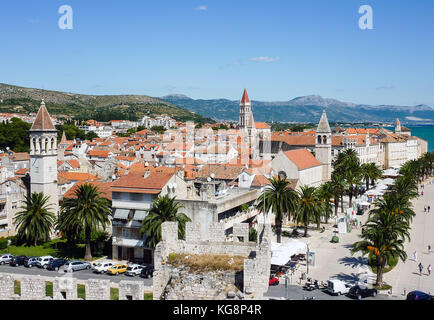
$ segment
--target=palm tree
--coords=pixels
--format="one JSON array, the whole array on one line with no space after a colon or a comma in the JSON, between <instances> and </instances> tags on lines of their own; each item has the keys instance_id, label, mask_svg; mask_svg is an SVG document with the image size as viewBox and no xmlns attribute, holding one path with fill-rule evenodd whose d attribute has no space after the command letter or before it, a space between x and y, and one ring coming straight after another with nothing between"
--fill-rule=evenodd
<instances>
[{"instance_id":1,"label":"palm tree","mask_svg":"<svg viewBox=\"0 0 434 320\"><path fill-rule=\"evenodd\" d=\"M376 286L383 287L383 270L390 258L400 258L404 263L407 257L404 247L405 238L410 239L408 229L408 223L402 217L399 211L394 210L390 210L389 206L384 206L376 202L379 208L371 212L368 221L366 222L364 231L361 236L364 240L354 243L351 250L351 254L361 251L364 257L367 253L376 257L377 271L377 275Z\"/></svg>"},{"instance_id":2,"label":"palm tree","mask_svg":"<svg viewBox=\"0 0 434 320\"><path fill-rule=\"evenodd\" d=\"M297 192L299 196L299 204L297 212L296 210L295 221L298 223L303 223L305 230L304 237L308 237L307 236L308 225L312 222L317 223L318 228L321 221L322 209L323 208L321 200L319 196L317 188L313 187L306 186L302 186L300 190Z\"/></svg>"},{"instance_id":3,"label":"palm tree","mask_svg":"<svg viewBox=\"0 0 434 320\"><path fill-rule=\"evenodd\" d=\"M177 212L183 207L180 203L176 201L176 197L170 198L168 194L164 196L159 196L153 203L149 213L142 222L141 232L147 234L146 242L149 247L154 248L161 240L161 227L162 223L170 221L171 222L178 222L178 237L183 238L185 234L185 223L192 221L189 217L182 213Z\"/></svg>"},{"instance_id":4,"label":"palm tree","mask_svg":"<svg viewBox=\"0 0 434 320\"><path fill-rule=\"evenodd\" d=\"M264 215L268 213L271 209L275 216L275 227L277 238L277 242L281 244L281 236L283 220L284 217L291 218L291 214L295 211L297 204L297 195L295 191L289 187L290 183L288 180L277 178L272 178L269 180L271 185L267 186L258 200L256 207L261 210L263 210Z\"/></svg>"},{"instance_id":5,"label":"palm tree","mask_svg":"<svg viewBox=\"0 0 434 320\"><path fill-rule=\"evenodd\" d=\"M323 205L323 215L325 219L325 223L328 224L328 220L331 216L333 211L332 206L332 199L334 199L335 194L334 196L333 184L330 180L319 187L318 193Z\"/></svg>"},{"instance_id":6,"label":"palm tree","mask_svg":"<svg viewBox=\"0 0 434 320\"><path fill-rule=\"evenodd\" d=\"M391 192L394 192L400 196L409 200L413 199L419 195L418 193L418 189L416 180L413 179L413 175L411 172L409 175L405 175L397 178L391 188Z\"/></svg>"},{"instance_id":7,"label":"palm tree","mask_svg":"<svg viewBox=\"0 0 434 320\"><path fill-rule=\"evenodd\" d=\"M365 179L366 185L366 189L368 192L370 184L374 186L376 180L378 180L382 175L382 171L377 167L375 163L368 163L361 165L361 170L364 181Z\"/></svg>"},{"instance_id":8,"label":"palm tree","mask_svg":"<svg viewBox=\"0 0 434 320\"><path fill-rule=\"evenodd\" d=\"M42 241L48 241L50 238L50 234L55 221L55 214L49 210L52 210L48 202L50 196L46 196L42 193L33 193L29 196L26 196L24 201L25 205L21 207L22 211L18 212L15 217L14 223L18 229L17 233L19 238L26 240L28 245L32 244L35 246Z\"/></svg>"},{"instance_id":9,"label":"palm tree","mask_svg":"<svg viewBox=\"0 0 434 320\"><path fill-rule=\"evenodd\" d=\"M85 254L85 260L88 261L92 260L91 245L91 233L101 229L105 229L110 222L111 208L108 200L103 197L97 186L87 183L79 186L74 193L74 198L66 198L63 202L60 215L57 223L59 230L63 230L67 233L84 231L86 245Z\"/></svg>"},{"instance_id":10,"label":"palm tree","mask_svg":"<svg viewBox=\"0 0 434 320\"><path fill-rule=\"evenodd\" d=\"M338 213L339 203L341 204L341 212L344 212L343 203L343 196L345 192L346 188L346 183L344 177L340 174L334 171L331 177L331 182L333 190L334 195L335 215L339 214Z\"/></svg>"},{"instance_id":11,"label":"palm tree","mask_svg":"<svg viewBox=\"0 0 434 320\"><path fill-rule=\"evenodd\" d=\"M349 207L352 207L352 201L353 197L361 182L361 174L359 169L354 168L353 170L348 170L346 173L345 177L347 184L349 199Z\"/></svg>"}]
</instances>

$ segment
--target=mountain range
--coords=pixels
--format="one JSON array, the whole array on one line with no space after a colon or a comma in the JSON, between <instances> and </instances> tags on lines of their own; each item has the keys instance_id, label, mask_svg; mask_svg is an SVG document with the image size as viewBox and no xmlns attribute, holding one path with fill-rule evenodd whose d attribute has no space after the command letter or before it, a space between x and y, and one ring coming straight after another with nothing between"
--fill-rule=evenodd
<instances>
[{"instance_id":1,"label":"mountain range","mask_svg":"<svg viewBox=\"0 0 434 320\"><path fill-rule=\"evenodd\" d=\"M404 122L412 123L429 124L434 123L434 110L431 106L425 105L408 106L382 105L377 106L344 102L334 99L330 99L315 95L298 97L288 101L267 102L259 101L252 101L252 108L254 115L255 121L262 122L318 122L324 109L330 122L394 122L398 117ZM212 99L208 100L200 99L193 99L181 94L175 94L162 97L160 99L201 115L205 115L216 120L227 120L238 121L239 111L239 101L235 101L226 99Z\"/></svg>"},{"instance_id":2,"label":"mountain range","mask_svg":"<svg viewBox=\"0 0 434 320\"><path fill-rule=\"evenodd\" d=\"M209 118L203 117L194 113L172 104L146 95L87 95L22 87L0 83L0 112L13 113L26 113L37 112L43 98L45 102L48 110L52 115L68 115L73 116L77 119L94 119L98 121L121 120L130 120L134 121L140 119L144 116L148 116L153 117L167 115L179 121L214 122Z\"/></svg>"}]
</instances>

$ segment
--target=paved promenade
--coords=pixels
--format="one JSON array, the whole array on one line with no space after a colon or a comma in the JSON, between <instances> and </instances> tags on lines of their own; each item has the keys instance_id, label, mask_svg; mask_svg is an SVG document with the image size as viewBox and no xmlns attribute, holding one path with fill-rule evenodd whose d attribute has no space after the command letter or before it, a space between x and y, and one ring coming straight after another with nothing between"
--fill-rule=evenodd
<instances>
[{"instance_id":1,"label":"paved promenade","mask_svg":"<svg viewBox=\"0 0 434 320\"><path fill-rule=\"evenodd\" d=\"M395 299L405 299L404 287L407 293L413 290L419 290L434 294L434 274L428 275L427 267L430 263L434 268L434 183L429 185L429 181L425 181L424 195L414 201L414 209L417 214L411 225L411 242L406 242L405 247L408 257L406 262L399 261L398 265L390 272L383 275L384 281L393 286L391 296ZM309 244L310 251L315 252L315 266L310 266L308 276L319 281L326 281L331 278L337 278L352 283L356 283L360 280L367 279L369 283L374 283L376 278L367 265L367 257L363 258L359 252L351 256L350 249L354 243L361 240L360 235L361 229L354 229L348 234L338 234L340 242L335 244L329 242L334 234L333 223L329 223L324 234L317 231L309 231L311 237L298 239ZM306 265L302 263L291 280L291 284L298 284L306 282L299 280L301 274L307 271ZM418 266L421 261L424 267L423 275L419 277ZM430 205L432 211L428 214L424 212L424 205ZM358 216L362 224L366 222L368 215ZM413 251L418 251L418 262L413 261ZM432 246L432 253L428 253L428 244ZM282 238L283 242L288 241L288 238Z\"/></svg>"},{"instance_id":2,"label":"paved promenade","mask_svg":"<svg viewBox=\"0 0 434 320\"><path fill-rule=\"evenodd\" d=\"M411 242L405 244L406 251L408 256L406 263L400 261L396 267L391 272L384 275L384 280L393 286L394 294L403 294L405 288L407 293L413 290L420 290L425 292L434 294L434 274L428 275L427 267L430 263L434 269L434 179L432 177L433 184L429 184L429 182L425 181L424 195L414 201L414 208L416 216L412 223L412 228L410 234ZM424 267L423 276L419 275L418 265L421 261ZM430 213L424 213L424 205L432 207ZM418 261L414 261L413 253L417 250ZM428 253L428 245L432 245L431 253Z\"/></svg>"}]
</instances>

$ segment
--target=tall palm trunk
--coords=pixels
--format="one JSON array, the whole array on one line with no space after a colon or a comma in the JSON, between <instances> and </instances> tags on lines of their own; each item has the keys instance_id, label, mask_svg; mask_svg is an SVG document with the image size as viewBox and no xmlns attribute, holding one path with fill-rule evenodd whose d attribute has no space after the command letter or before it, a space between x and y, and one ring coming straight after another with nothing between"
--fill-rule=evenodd
<instances>
[{"instance_id":1,"label":"tall palm trunk","mask_svg":"<svg viewBox=\"0 0 434 320\"><path fill-rule=\"evenodd\" d=\"M277 243L281 243L282 224L282 219L277 217L276 217L275 221L276 233L277 239Z\"/></svg>"},{"instance_id":2,"label":"tall palm trunk","mask_svg":"<svg viewBox=\"0 0 434 320\"><path fill-rule=\"evenodd\" d=\"M339 204L339 197L337 197L333 200L335 200L335 204L334 208L335 212L335 216L339 215L338 214Z\"/></svg>"},{"instance_id":3,"label":"tall palm trunk","mask_svg":"<svg viewBox=\"0 0 434 320\"><path fill-rule=\"evenodd\" d=\"M383 285L383 269L385 265L385 259L382 257L377 257L377 273L376 286L380 287L380 289Z\"/></svg>"},{"instance_id":4,"label":"tall palm trunk","mask_svg":"<svg viewBox=\"0 0 434 320\"><path fill-rule=\"evenodd\" d=\"M343 194L341 194L341 213L345 212L344 211L344 209L343 202L344 204L343 198Z\"/></svg>"},{"instance_id":5,"label":"tall palm trunk","mask_svg":"<svg viewBox=\"0 0 434 320\"><path fill-rule=\"evenodd\" d=\"M86 261L90 261L92 260L91 247L91 230L90 228L86 228L85 235L86 241L85 258Z\"/></svg>"},{"instance_id":6,"label":"tall palm trunk","mask_svg":"<svg viewBox=\"0 0 434 320\"><path fill-rule=\"evenodd\" d=\"M307 237L308 227L308 223L305 223L304 230L304 237Z\"/></svg>"},{"instance_id":7,"label":"tall palm trunk","mask_svg":"<svg viewBox=\"0 0 434 320\"><path fill-rule=\"evenodd\" d=\"M370 190L369 189L369 178L366 178L366 191Z\"/></svg>"}]
</instances>

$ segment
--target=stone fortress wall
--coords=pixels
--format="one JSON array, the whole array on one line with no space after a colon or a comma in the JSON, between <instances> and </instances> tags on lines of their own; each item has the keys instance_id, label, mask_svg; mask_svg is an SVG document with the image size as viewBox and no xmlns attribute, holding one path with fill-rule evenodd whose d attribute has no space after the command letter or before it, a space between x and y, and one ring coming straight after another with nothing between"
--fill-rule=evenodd
<instances>
[{"instance_id":1,"label":"stone fortress wall","mask_svg":"<svg viewBox=\"0 0 434 320\"><path fill-rule=\"evenodd\" d=\"M166 264L169 254L186 254L203 255L207 254L237 256L245 256L244 265L241 277L242 288L239 297L243 299L263 299L263 295L268 289L268 283L270 272L271 250L271 225L258 224L258 243L249 241L249 224L235 224L233 228L233 241L226 241L224 223L212 223L205 232L201 232L201 225L190 222L186 224L185 240L178 240L178 222L164 222L162 226L162 240L156 247L154 254L154 261L153 296L154 300L175 298L179 300L205 300L222 299L221 288L216 288L216 282L221 284L222 272L216 272L212 274L201 275L185 274L192 281L200 284L195 288L189 285L175 286L173 282L179 282L179 270L170 265ZM240 276L232 275L228 273L226 278L233 285ZM232 293L223 298L234 298ZM167 287L171 287L170 294L167 294ZM194 276L201 279L195 282ZM210 282L208 287L203 287Z\"/></svg>"},{"instance_id":2,"label":"stone fortress wall","mask_svg":"<svg viewBox=\"0 0 434 320\"><path fill-rule=\"evenodd\" d=\"M110 288L119 288L119 300L144 300L144 292L152 292L152 287L146 287L143 283L135 281L129 281L123 280L116 284L110 282L110 280L92 279L80 281L68 275L54 278L46 278L38 276L27 276L20 278L14 278L13 276L5 274L0 274L0 300L80 300L77 296L77 284L85 284L85 292L86 300L110 300ZM53 297L46 297L46 281L53 281ZM14 281L18 279L21 283L21 295L14 294Z\"/></svg>"}]
</instances>

